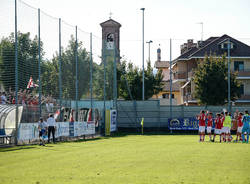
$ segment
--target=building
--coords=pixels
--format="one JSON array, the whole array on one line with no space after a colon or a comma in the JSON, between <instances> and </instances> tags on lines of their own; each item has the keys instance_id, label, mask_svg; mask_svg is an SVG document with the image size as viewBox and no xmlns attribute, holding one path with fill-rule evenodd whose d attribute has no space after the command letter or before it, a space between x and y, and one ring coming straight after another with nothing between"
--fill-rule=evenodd
<instances>
[{"instance_id":1,"label":"building","mask_svg":"<svg viewBox=\"0 0 250 184\"><path fill-rule=\"evenodd\" d=\"M173 71L173 84L179 84L180 95L177 97L179 104L192 105L192 104L196 105L197 101L194 96L195 87L193 81L191 80L194 74L194 70L197 68L198 62L205 58L205 56L212 54L220 57L227 52L227 48L228 40L230 40L231 45L230 52L231 66L230 70L238 73L237 79L242 82L241 89L241 98L234 102L237 104L245 104L250 103L250 46L247 45L227 35L224 35L220 37L211 37L204 41L198 41L198 43L193 43L193 40L187 40L189 41L181 46L181 55L174 60Z\"/></svg>"},{"instance_id":2,"label":"building","mask_svg":"<svg viewBox=\"0 0 250 184\"><path fill-rule=\"evenodd\" d=\"M162 70L163 76L163 80L164 86L162 91L158 94L153 96L152 98L156 99L160 99L160 104L163 105L169 105L170 103L170 65L169 61L161 61L161 50L159 47L157 50L157 60L154 65L155 68L159 70ZM175 105L179 104L177 97L180 96L179 83L173 83L172 86L172 104Z\"/></svg>"}]
</instances>

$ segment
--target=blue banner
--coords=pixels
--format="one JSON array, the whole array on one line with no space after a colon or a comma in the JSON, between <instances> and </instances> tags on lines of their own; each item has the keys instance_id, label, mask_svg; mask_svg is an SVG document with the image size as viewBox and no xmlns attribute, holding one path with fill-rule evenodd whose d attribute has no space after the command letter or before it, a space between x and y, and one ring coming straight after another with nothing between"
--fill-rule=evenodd
<instances>
[{"instance_id":1,"label":"blue banner","mask_svg":"<svg viewBox=\"0 0 250 184\"><path fill-rule=\"evenodd\" d=\"M174 118L170 119L169 117L168 121L168 125L170 130L198 130L199 128L198 124L199 126L198 120L194 117L190 118Z\"/></svg>"},{"instance_id":2,"label":"blue banner","mask_svg":"<svg viewBox=\"0 0 250 184\"><path fill-rule=\"evenodd\" d=\"M69 122L69 135L70 137L74 137L74 122Z\"/></svg>"}]
</instances>

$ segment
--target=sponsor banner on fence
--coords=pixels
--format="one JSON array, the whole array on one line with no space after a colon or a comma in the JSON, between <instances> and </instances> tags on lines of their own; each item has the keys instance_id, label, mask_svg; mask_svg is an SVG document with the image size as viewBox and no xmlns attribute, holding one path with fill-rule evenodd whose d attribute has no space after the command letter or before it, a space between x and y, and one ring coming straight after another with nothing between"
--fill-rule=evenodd
<instances>
[{"instance_id":1,"label":"sponsor banner on fence","mask_svg":"<svg viewBox=\"0 0 250 184\"><path fill-rule=\"evenodd\" d=\"M39 137L38 127L38 123L20 123L19 126L18 136L18 140L22 141L33 140L38 139Z\"/></svg>"},{"instance_id":2,"label":"sponsor banner on fence","mask_svg":"<svg viewBox=\"0 0 250 184\"><path fill-rule=\"evenodd\" d=\"M57 138L58 137L68 137L69 135L69 123L67 122L57 122L56 125L55 137Z\"/></svg>"},{"instance_id":3,"label":"sponsor banner on fence","mask_svg":"<svg viewBox=\"0 0 250 184\"><path fill-rule=\"evenodd\" d=\"M110 110L110 131L113 132L117 130L117 111L115 110Z\"/></svg>"},{"instance_id":4,"label":"sponsor banner on fence","mask_svg":"<svg viewBox=\"0 0 250 184\"><path fill-rule=\"evenodd\" d=\"M110 124L111 126L110 117L110 110L106 110L105 115L105 134L106 136L110 135Z\"/></svg>"},{"instance_id":5,"label":"sponsor banner on fence","mask_svg":"<svg viewBox=\"0 0 250 184\"><path fill-rule=\"evenodd\" d=\"M199 127L198 120L194 117L190 118L178 118L168 119L168 123L170 130L198 130Z\"/></svg>"},{"instance_id":6,"label":"sponsor banner on fence","mask_svg":"<svg viewBox=\"0 0 250 184\"><path fill-rule=\"evenodd\" d=\"M95 126L94 121L89 121L91 122L71 122L73 123L65 122L57 122L56 125L55 137L66 137L70 136L74 137L75 136L79 136L86 135L95 134ZM18 137L18 141L33 141L39 139L38 123L21 123L19 124Z\"/></svg>"}]
</instances>

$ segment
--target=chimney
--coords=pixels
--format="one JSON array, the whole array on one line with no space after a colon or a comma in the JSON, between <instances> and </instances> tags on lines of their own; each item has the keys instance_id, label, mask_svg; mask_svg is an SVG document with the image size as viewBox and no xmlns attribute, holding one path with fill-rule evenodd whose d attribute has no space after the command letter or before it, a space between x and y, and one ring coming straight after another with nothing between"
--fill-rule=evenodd
<instances>
[{"instance_id":1,"label":"chimney","mask_svg":"<svg viewBox=\"0 0 250 184\"><path fill-rule=\"evenodd\" d=\"M195 47L197 47L197 43L195 43L194 44L193 39L188 39L186 44L185 42L182 46L181 44L180 50L181 48L181 54L183 54L191 49Z\"/></svg>"},{"instance_id":2,"label":"chimney","mask_svg":"<svg viewBox=\"0 0 250 184\"><path fill-rule=\"evenodd\" d=\"M203 47L203 43L205 43L201 40L197 42L197 47L199 48Z\"/></svg>"}]
</instances>

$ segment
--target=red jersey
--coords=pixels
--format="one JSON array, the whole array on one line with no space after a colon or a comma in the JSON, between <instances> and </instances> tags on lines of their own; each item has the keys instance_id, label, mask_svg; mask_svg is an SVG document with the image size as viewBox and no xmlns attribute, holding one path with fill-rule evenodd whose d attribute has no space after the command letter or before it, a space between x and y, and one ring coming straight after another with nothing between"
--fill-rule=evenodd
<instances>
[{"instance_id":1,"label":"red jersey","mask_svg":"<svg viewBox=\"0 0 250 184\"><path fill-rule=\"evenodd\" d=\"M221 129L223 125L221 120L223 119L217 117L215 121L215 129Z\"/></svg>"},{"instance_id":2,"label":"red jersey","mask_svg":"<svg viewBox=\"0 0 250 184\"><path fill-rule=\"evenodd\" d=\"M205 114L201 114L203 115L200 115L198 119L199 121L199 126L205 126L205 122L206 118Z\"/></svg>"},{"instance_id":3,"label":"red jersey","mask_svg":"<svg viewBox=\"0 0 250 184\"><path fill-rule=\"evenodd\" d=\"M207 127L212 127L213 120L212 116L208 116Z\"/></svg>"},{"instance_id":4,"label":"red jersey","mask_svg":"<svg viewBox=\"0 0 250 184\"><path fill-rule=\"evenodd\" d=\"M225 117L224 116L220 118L220 120L223 128L223 122L224 124Z\"/></svg>"},{"instance_id":5,"label":"red jersey","mask_svg":"<svg viewBox=\"0 0 250 184\"><path fill-rule=\"evenodd\" d=\"M238 127L242 127L243 126L242 117L240 115L237 120L238 124Z\"/></svg>"}]
</instances>

